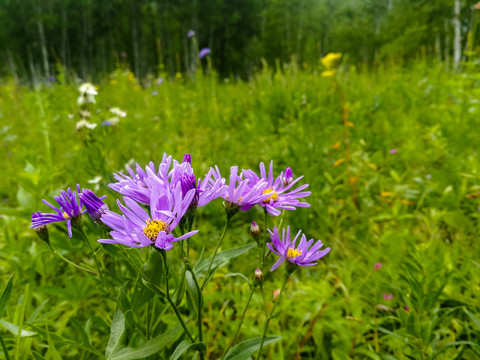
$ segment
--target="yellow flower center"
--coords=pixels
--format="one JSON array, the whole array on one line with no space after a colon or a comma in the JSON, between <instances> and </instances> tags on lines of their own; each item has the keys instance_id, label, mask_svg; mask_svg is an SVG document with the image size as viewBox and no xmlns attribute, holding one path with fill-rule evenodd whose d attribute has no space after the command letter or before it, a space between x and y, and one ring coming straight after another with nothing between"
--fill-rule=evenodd
<instances>
[{"instance_id":1,"label":"yellow flower center","mask_svg":"<svg viewBox=\"0 0 480 360\"><path fill-rule=\"evenodd\" d=\"M66 220L70 219L70 216L65 212L64 211L63 216Z\"/></svg>"},{"instance_id":2,"label":"yellow flower center","mask_svg":"<svg viewBox=\"0 0 480 360\"><path fill-rule=\"evenodd\" d=\"M278 195L275 190L272 190L271 188L267 188L269 189L264 190L262 194L262 195L264 194L271 193L272 195L262 201L265 203L269 203L272 199L274 202L278 200Z\"/></svg>"},{"instance_id":3,"label":"yellow flower center","mask_svg":"<svg viewBox=\"0 0 480 360\"><path fill-rule=\"evenodd\" d=\"M163 231L168 232L169 228L167 223L161 220L155 219L157 220L147 220L147 225L143 228L144 234L147 238L149 238L152 242L156 241L157 235L158 237L159 232Z\"/></svg>"},{"instance_id":4,"label":"yellow flower center","mask_svg":"<svg viewBox=\"0 0 480 360\"><path fill-rule=\"evenodd\" d=\"M289 248L288 253L287 251L287 256L289 259L297 257L301 255L302 253L302 251L299 251L296 249Z\"/></svg>"}]
</instances>

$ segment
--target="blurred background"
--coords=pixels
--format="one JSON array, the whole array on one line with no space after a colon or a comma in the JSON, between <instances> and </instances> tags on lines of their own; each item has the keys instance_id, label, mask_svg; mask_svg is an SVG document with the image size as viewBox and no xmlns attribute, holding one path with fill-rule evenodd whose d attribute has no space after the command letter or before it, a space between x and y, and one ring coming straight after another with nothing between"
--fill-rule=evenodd
<instances>
[{"instance_id":1,"label":"blurred background","mask_svg":"<svg viewBox=\"0 0 480 360\"><path fill-rule=\"evenodd\" d=\"M370 68L384 64L397 64L410 63L420 58L444 61L446 67L456 67L461 60L469 55L461 50L473 50L478 41L477 24L480 6L475 7L476 1L434 0L192 0L188 1L106 0L99 1L87 0L2 0L0 8L0 49L2 56L0 67L3 75L10 74L20 80L34 83L54 78L59 65L67 69L69 74L84 79L98 79L115 69L119 63L127 64L142 84L150 76L174 77L178 73L192 77L198 64L198 49L207 48L212 50L214 67L222 78L233 76L247 79L264 66L282 66L293 62L303 69L311 69L318 65L318 59L330 52L340 52L347 56L350 63Z\"/></svg>"}]
</instances>

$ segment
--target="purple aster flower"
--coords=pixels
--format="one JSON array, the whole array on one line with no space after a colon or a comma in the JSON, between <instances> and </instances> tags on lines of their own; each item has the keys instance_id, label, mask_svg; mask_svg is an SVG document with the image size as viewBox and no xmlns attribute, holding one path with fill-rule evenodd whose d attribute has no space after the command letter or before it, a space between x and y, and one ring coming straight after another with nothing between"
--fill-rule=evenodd
<instances>
[{"instance_id":1,"label":"purple aster flower","mask_svg":"<svg viewBox=\"0 0 480 360\"><path fill-rule=\"evenodd\" d=\"M204 48L200 50L199 54L199 58L202 59L206 56L206 55L211 53L211 50L208 48Z\"/></svg>"},{"instance_id":2,"label":"purple aster flower","mask_svg":"<svg viewBox=\"0 0 480 360\"><path fill-rule=\"evenodd\" d=\"M158 79L157 77L156 84L156 85L160 85L164 82L164 78L163 77L159 77ZM157 93L158 95L158 92Z\"/></svg>"},{"instance_id":3,"label":"purple aster flower","mask_svg":"<svg viewBox=\"0 0 480 360\"><path fill-rule=\"evenodd\" d=\"M297 188L292 190L293 187L303 176L296 179L292 179L287 186L284 183L284 179L290 176L291 171L290 169L284 178L283 172L275 179L273 177L273 159L270 164L269 172L267 176L263 162L260 165L260 177L252 170L243 170L244 177L249 180L250 186L254 186L261 181L264 181L268 184L264 191L264 194L271 194L269 196L258 203L268 211L273 216L277 216L281 214L280 209L295 210L295 207L310 207L309 203L301 202L297 199L309 196L311 192L303 190L309 186L308 184L302 185Z\"/></svg>"},{"instance_id":4,"label":"purple aster flower","mask_svg":"<svg viewBox=\"0 0 480 360\"><path fill-rule=\"evenodd\" d=\"M99 223L101 222L101 217L105 214L107 210L109 210L108 206L102 201L106 196L99 197L89 189L83 189L80 193L80 188L77 184L77 190L79 194L78 196L80 201L80 204L84 206L86 210L94 222Z\"/></svg>"},{"instance_id":5,"label":"purple aster flower","mask_svg":"<svg viewBox=\"0 0 480 360\"><path fill-rule=\"evenodd\" d=\"M103 121L101 125L104 126L111 126L112 124L110 121L106 120L104 121Z\"/></svg>"},{"instance_id":6,"label":"purple aster flower","mask_svg":"<svg viewBox=\"0 0 480 360\"><path fill-rule=\"evenodd\" d=\"M113 239L103 239L97 240L101 243L114 244L120 244L131 247L143 247L153 245L158 248L168 251L172 249L173 242L185 239L190 237L198 232L198 230L192 231L185 234L180 237L174 237L173 232L188 209L195 193L194 189L190 190L185 197L182 194L181 184L179 182L174 191L170 191L167 187L153 188L150 203L150 215L138 204L128 197L124 197L125 207L117 200L118 205L123 213L123 216L108 210L101 218L102 222L113 230L110 233Z\"/></svg>"},{"instance_id":7,"label":"purple aster flower","mask_svg":"<svg viewBox=\"0 0 480 360\"><path fill-rule=\"evenodd\" d=\"M270 196L264 193L267 186L267 181L260 180L255 184L250 184L248 179L244 179L242 176L238 176L238 166L232 166L230 170L229 184L225 187L222 195L220 196L225 200L226 208L239 208L243 211L249 210L251 208L255 205ZM223 179L217 166L215 169L211 169L213 172L213 178L217 180Z\"/></svg>"},{"instance_id":8,"label":"purple aster flower","mask_svg":"<svg viewBox=\"0 0 480 360\"><path fill-rule=\"evenodd\" d=\"M66 191L62 190L60 196L54 197L55 201L59 204L58 208L51 204L45 200L41 201L55 211L55 213L45 213L37 212L32 215L32 224L30 228L36 229L51 223L64 221L66 222L69 236L72 237L72 220L78 219L82 213L80 204L77 198L77 193L69 188Z\"/></svg>"},{"instance_id":9,"label":"purple aster flower","mask_svg":"<svg viewBox=\"0 0 480 360\"><path fill-rule=\"evenodd\" d=\"M272 243L267 243L268 248L274 253L281 257L272 267L270 271L273 271L286 260L295 265L304 266L311 266L316 265L318 260L326 255L331 250L328 248L321 250L323 244L319 239L315 244L313 239L307 241L305 234L302 234L301 240L297 247L296 243L301 233L301 229L297 234L294 239L290 242L290 230L288 226L285 232L283 228L281 239L277 227L274 227L273 232L268 230L271 235L271 239Z\"/></svg>"},{"instance_id":10,"label":"purple aster flower","mask_svg":"<svg viewBox=\"0 0 480 360\"><path fill-rule=\"evenodd\" d=\"M383 296L384 300L389 301L391 301L393 298L393 294L389 293L391 294L383 293Z\"/></svg>"},{"instance_id":11,"label":"purple aster flower","mask_svg":"<svg viewBox=\"0 0 480 360\"><path fill-rule=\"evenodd\" d=\"M206 174L204 178L197 181L191 165L191 154L185 154L183 161L181 164L174 160L173 168L169 175L170 179L170 183L172 188L176 187L177 182L181 184L182 192L184 196L190 189L195 189L195 195L192 201L192 206L194 207L207 205L211 201L221 196L223 192L225 183L223 179L214 180L212 177L213 173L212 169Z\"/></svg>"},{"instance_id":12,"label":"purple aster flower","mask_svg":"<svg viewBox=\"0 0 480 360\"><path fill-rule=\"evenodd\" d=\"M392 149L388 152L391 154L394 154L398 152L398 150L396 149Z\"/></svg>"},{"instance_id":13,"label":"purple aster flower","mask_svg":"<svg viewBox=\"0 0 480 360\"><path fill-rule=\"evenodd\" d=\"M155 90L151 92L152 97L153 96L157 96L158 95L158 91Z\"/></svg>"},{"instance_id":14,"label":"purple aster flower","mask_svg":"<svg viewBox=\"0 0 480 360\"><path fill-rule=\"evenodd\" d=\"M189 30L187 34L187 37L190 38L196 35L195 32L196 31L190 30Z\"/></svg>"},{"instance_id":15,"label":"purple aster flower","mask_svg":"<svg viewBox=\"0 0 480 360\"><path fill-rule=\"evenodd\" d=\"M47 227L44 223L43 225L39 225L34 227L33 228L38 236L44 241L48 243L49 243L49 235ZM37 222L43 216L41 212L39 211L37 212L32 214L32 224Z\"/></svg>"},{"instance_id":16,"label":"purple aster flower","mask_svg":"<svg viewBox=\"0 0 480 360\"><path fill-rule=\"evenodd\" d=\"M376 263L374 266L374 271L377 272L381 267L382 269L382 264L380 263Z\"/></svg>"},{"instance_id":17,"label":"purple aster flower","mask_svg":"<svg viewBox=\"0 0 480 360\"><path fill-rule=\"evenodd\" d=\"M153 162L151 162L145 167L145 171L139 164L136 164L136 172L131 169L128 169L128 175L121 173L114 174L114 178L118 181L109 185L109 187L123 195L128 197L137 202L144 204L149 204L150 202L151 189L147 186L146 181L147 177L155 177L156 185L166 186L165 185L168 181L168 175L173 157L164 154L161 162L158 168L158 171L155 170L155 166Z\"/></svg>"}]
</instances>

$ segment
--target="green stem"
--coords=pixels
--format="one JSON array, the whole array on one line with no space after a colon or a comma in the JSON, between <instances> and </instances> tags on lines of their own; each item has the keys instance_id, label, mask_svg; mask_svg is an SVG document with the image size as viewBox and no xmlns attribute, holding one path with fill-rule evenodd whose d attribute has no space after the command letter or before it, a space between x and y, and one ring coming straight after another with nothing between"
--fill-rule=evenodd
<instances>
[{"instance_id":1,"label":"green stem","mask_svg":"<svg viewBox=\"0 0 480 360\"><path fill-rule=\"evenodd\" d=\"M202 292L205 287L209 277L210 273L215 257L227 231L228 226L230 222L230 219L227 215L227 217L223 231L218 241L212 257L207 271L201 287Z\"/></svg>"},{"instance_id":2,"label":"green stem","mask_svg":"<svg viewBox=\"0 0 480 360\"><path fill-rule=\"evenodd\" d=\"M61 258L62 260L71 265L83 271L85 271L91 274L98 276L99 274L89 269L83 267L73 262L62 255L55 249L53 247L50 243L49 246L51 250L51 251Z\"/></svg>"},{"instance_id":3,"label":"green stem","mask_svg":"<svg viewBox=\"0 0 480 360\"><path fill-rule=\"evenodd\" d=\"M85 241L88 245L94 259L97 268L98 274L103 284L105 290L106 290L107 294L110 294L111 292L107 284L102 271L101 268L100 264L98 260L95 252L92 245L89 240L83 228L84 227L80 227L79 226L78 231L82 236Z\"/></svg>"},{"instance_id":4,"label":"green stem","mask_svg":"<svg viewBox=\"0 0 480 360\"><path fill-rule=\"evenodd\" d=\"M259 351L257 356L257 360L261 359L260 358L266 336L266 334L268 330L269 323L274 313L276 306L280 301L281 300L281 296L283 293L288 279L291 273L291 272L287 270L286 272L284 281L277 299L273 304L272 309L269 316L267 318L265 322L264 329L260 346Z\"/></svg>"},{"instance_id":5,"label":"green stem","mask_svg":"<svg viewBox=\"0 0 480 360\"><path fill-rule=\"evenodd\" d=\"M279 225L277 227L280 232L280 229L283 223L284 219L285 209L283 209L281 215Z\"/></svg>"},{"instance_id":6,"label":"green stem","mask_svg":"<svg viewBox=\"0 0 480 360\"><path fill-rule=\"evenodd\" d=\"M266 301L264 292L263 288L263 284L261 285L260 286L263 302L263 306L266 317L268 317L268 314L266 305Z\"/></svg>"},{"instance_id":7,"label":"green stem","mask_svg":"<svg viewBox=\"0 0 480 360\"><path fill-rule=\"evenodd\" d=\"M265 250L265 245L267 241L267 232L268 234L267 227L268 213L266 209L264 211L265 222L264 220L264 237L263 241L261 245L261 251L260 256L261 254L260 261L260 266L262 270L264 270L264 266Z\"/></svg>"},{"instance_id":8,"label":"green stem","mask_svg":"<svg viewBox=\"0 0 480 360\"><path fill-rule=\"evenodd\" d=\"M252 286L252 291L251 289L250 295L247 302L242 315L240 322L234 335L229 345L225 351L222 357L223 360L233 344L235 340L238 335L242 325L248 308L251 300L253 296L255 290L255 286Z\"/></svg>"},{"instance_id":9,"label":"green stem","mask_svg":"<svg viewBox=\"0 0 480 360\"><path fill-rule=\"evenodd\" d=\"M189 270L191 274L195 284L198 292L197 301L197 309L198 307L197 315L198 337L199 342L203 342L202 320L202 309L203 305L202 296L201 290L196 276L193 270ZM200 353L200 358L204 360L204 355L203 351L199 351Z\"/></svg>"},{"instance_id":10,"label":"green stem","mask_svg":"<svg viewBox=\"0 0 480 360\"><path fill-rule=\"evenodd\" d=\"M174 311L178 319L186 334L193 344L194 340L187 328L179 311L177 307L170 297L169 290L168 269L167 259L166 257L166 253L165 249L160 251L164 264L165 277L166 289L165 293L166 299L169 303Z\"/></svg>"}]
</instances>

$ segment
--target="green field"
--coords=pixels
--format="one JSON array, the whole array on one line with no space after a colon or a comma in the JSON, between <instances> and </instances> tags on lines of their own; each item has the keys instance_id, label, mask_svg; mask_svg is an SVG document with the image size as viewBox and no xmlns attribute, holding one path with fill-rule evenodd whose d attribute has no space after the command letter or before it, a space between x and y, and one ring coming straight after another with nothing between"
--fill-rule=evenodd
<instances>
[{"instance_id":1,"label":"green field","mask_svg":"<svg viewBox=\"0 0 480 360\"><path fill-rule=\"evenodd\" d=\"M184 153L190 153L197 178L217 164L225 177L231 165L258 170L258 163L273 160L276 173L290 166L296 176L305 176L301 183L309 183L311 207L285 212L283 222L332 248L316 267L300 268L290 277L277 314L271 321L267 336L282 335L281 339L265 347L261 359L480 359L480 160L477 153L480 145L480 75L467 70L462 73L445 72L442 65L420 63L409 68L391 67L369 71L345 66L333 77L321 77L321 71L300 71L293 65L278 71L266 68L247 82L198 74L195 81L179 78L146 87L139 86L131 73L121 68L98 84L97 103L90 106L91 122L99 125L94 129L75 130L79 118L78 85L57 75L58 83L33 89L4 78L0 83L1 188L0 225L0 292L14 273L9 301L0 300L0 334L11 359L102 359L112 348L111 327L114 313L125 318L126 329L118 341L132 349L145 349L148 344L159 347L148 359L169 359L185 335L179 330L171 307L142 284L137 270L123 256L118 245L100 246L98 227L85 216L90 241L96 250L111 294L107 294L100 278L64 262L29 228L32 212L49 210L40 200L50 200L62 190L79 184L105 196L111 209L117 211L116 199L121 197L108 187L115 173L134 161L145 167L150 160L158 164L164 152L181 161ZM252 278L256 265L256 250L252 248L218 269L203 293L203 322L206 359L220 359L236 330L251 289L242 276L225 276L240 273ZM201 231L191 239L190 264L212 255L225 218L221 198L199 209L194 227ZM81 237L68 238L64 224L49 226L52 246L64 257L81 266L96 269L90 250ZM264 213L259 206L235 216L220 251L247 246L253 242L248 231L252 220L264 228ZM261 337L265 316L261 290L256 288L236 342ZM268 309L272 308L272 291L281 287L282 272L266 272L263 287ZM189 291L178 307L193 334L197 330L192 295ZM155 254L149 249L128 249L128 253L155 276ZM178 246L169 255L171 274L175 280L183 267ZM100 126L103 121L112 117L110 107L119 107L128 114L116 126ZM180 358L200 357L193 347ZM269 229L280 219L269 218Z\"/></svg>"}]
</instances>

